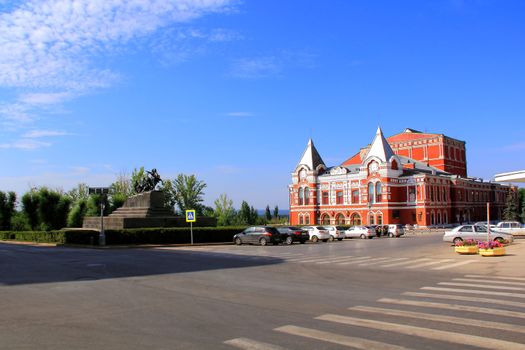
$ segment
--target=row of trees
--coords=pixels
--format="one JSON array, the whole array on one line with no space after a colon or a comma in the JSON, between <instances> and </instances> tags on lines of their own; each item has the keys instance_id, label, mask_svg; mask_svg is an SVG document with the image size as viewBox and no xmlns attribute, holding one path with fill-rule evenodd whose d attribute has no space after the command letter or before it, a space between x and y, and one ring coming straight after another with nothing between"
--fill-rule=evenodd
<instances>
[{"instance_id":1,"label":"row of trees","mask_svg":"<svg viewBox=\"0 0 525 350\"><path fill-rule=\"evenodd\" d=\"M65 227L81 227L85 216L96 216L100 215L101 204L104 204L104 215L108 215L123 205L127 198L135 194L135 184L144 180L148 173L142 167L133 171L131 177L121 174L110 186L108 197L89 193L89 187L85 184L80 184L75 188L67 192L45 187L33 188L23 195L19 203L14 192L5 193L0 190L0 230L53 230ZM210 216L218 218L218 226L263 224L280 221L277 205L272 216L268 205L265 217L260 217L254 207L243 201L240 210L236 211L233 206L233 201L223 194L214 202L215 208L203 205L205 184L193 175L179 174L176 178L164 180L158 189L165 192L165 205L173 210L174 214L182 215L187 209L195 209L198 216Z\"/></svg>"}]
</instances>

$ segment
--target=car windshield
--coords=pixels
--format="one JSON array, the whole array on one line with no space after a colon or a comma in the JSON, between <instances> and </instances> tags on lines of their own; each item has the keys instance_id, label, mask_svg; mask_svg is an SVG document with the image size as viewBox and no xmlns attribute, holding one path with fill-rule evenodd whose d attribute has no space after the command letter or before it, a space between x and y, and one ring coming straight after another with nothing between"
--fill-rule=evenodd
<instances>
[{"instance_id":1,"label":"car windshield","mask_svg":"<svg viewBox=\"0 0 525 350\"><path fill-rule=\"evenodd\" d=\"M344 230L345 228L341 226L336 226L336 229L339 230Z\"/></svg>"},{"instance_id":2,"label":"car windshield","mask_svg":"<svg viewBox=\"0 0 525 350\"><path fill-rule=\"evenodd\" d=\"M325 230L325 228L320 226L316 227L318 230Z\"/></svg>"},{"instance_id":3,"label":"car windshield","mask_svg":"<svg viewBox=\"0 0 525 350\"><path fill-rule=\"evenodd\" d=\"M302 230L300 228L296 227L288 227L287 229L296 231L297 230Z\"/></svg>"}]
</instances>

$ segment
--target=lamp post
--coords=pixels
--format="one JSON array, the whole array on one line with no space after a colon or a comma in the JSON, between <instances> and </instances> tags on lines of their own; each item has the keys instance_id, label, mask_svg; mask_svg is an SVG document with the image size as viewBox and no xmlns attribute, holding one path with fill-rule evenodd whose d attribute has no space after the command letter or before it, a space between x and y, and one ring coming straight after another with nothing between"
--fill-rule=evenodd
<instances>
[{"instance_id":1,"label":"lamp post","mask_svg":"<svg viewBox=\"0 0 525 350\"><path fill-rule=\"evenodd\" d=\"M105 201L109 192L109 188L107 187L89 187L88 191L90 195L92 194L96 194L101 195L100 200L100 217L101 221L100 223L101 227L99 235L99 245L101 246L105 246L106 242L106 240L104 228L104 217Z\"/></svg>"}]
</instances>

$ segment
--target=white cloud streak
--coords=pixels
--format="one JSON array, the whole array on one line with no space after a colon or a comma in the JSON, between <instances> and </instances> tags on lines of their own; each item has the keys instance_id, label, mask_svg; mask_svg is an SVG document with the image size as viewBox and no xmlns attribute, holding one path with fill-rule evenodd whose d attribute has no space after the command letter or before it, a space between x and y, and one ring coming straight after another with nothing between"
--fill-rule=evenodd
<instances>
[{"instance_id":1,"label":"white cloud streak","mask_svg":"<svg viewBox=\"0 0 525 350\"><path fill-rule=\"evenodd\" d=\"M29 131L22 136L25 138L35 138L50 137L63 136L70 135L72 134L63 131L51 130L32 130L30 131Z\"/></svg>"}]
</instances>

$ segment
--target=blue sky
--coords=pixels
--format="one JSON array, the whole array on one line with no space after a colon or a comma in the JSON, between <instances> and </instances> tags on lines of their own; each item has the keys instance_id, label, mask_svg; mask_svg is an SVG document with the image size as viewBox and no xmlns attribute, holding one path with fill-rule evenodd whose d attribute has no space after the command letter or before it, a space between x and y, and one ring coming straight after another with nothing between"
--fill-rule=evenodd
<instances>
[{"instance_id":1,"label":"blue sky","mask_svg":"<svg viewBox=\"0 0 525 350\"><path fill-rule=\"evenodd\" d=\"M388 136L409 128L439 133L467 141L468 175L491 179L495 173L523 169L525 146L525 20L525 2L479 0L387 1L334 1L132 0L82 0L0 1L0 190L23 192L32 186L46 185L67 190L82 182L95 186L109 185L120 174L129 174L135 167L157 168L163 178L173 178L179 173L195 174L207 183L206 204L212 204L219 194L226 193L238 208L242 199L259 208L276 205L287 209L287 188L291 174L310 136L328 166L339 164L373 139L378 124Z\"/></svg>"}]
</instances>

